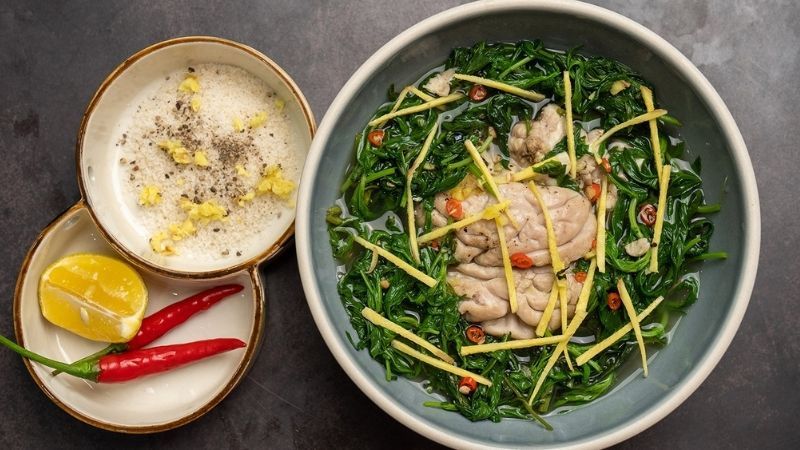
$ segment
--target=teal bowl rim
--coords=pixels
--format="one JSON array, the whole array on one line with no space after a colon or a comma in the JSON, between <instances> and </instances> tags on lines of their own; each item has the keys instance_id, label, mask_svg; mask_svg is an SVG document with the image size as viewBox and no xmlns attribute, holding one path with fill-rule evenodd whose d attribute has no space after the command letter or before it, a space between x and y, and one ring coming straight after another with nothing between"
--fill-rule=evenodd
<instances>
[{"instance_id":1,"label":"teal bowl rim","mask_svg":"<svg viewBox=\"0 0 800 450\"><path fill-rule=\"evenodd\" d=\"M299 269L308 304L320 333L337 361L347 374L370 399L399 422L428 438L451 447L485 447L487 443L465 438L421 419L407 408L392 401L379 385L365 375L362 368L349 356L348 349L352 347L336 331L326 312L311 262L313 240L310 232L311 196L323 151L334 130L334 125L361 86L387 63L393 55L420 37L456 22L492 12L521 9L574 15L613 27L633 37L682 74L708 108L726 140L742 190L744 240L742 250L742 264L731 308L713 342L689 374L671 391L634 420L583 440L568 443L573 448L593 448L610 446L642 432L669 414L694 392L712 371L732 341L746 310L754 284L758 265L761 229L759 200L753 167L741 134L730 112L714 88L696 67L677 49L652 31L630 19L601 7L579 2L560 2L533 0L491 0L472 3L453 8L433 16L404 31L375 52L351 77L332 102L311 145L299 189L295 236Z\"/></svg>"}]
</instances>

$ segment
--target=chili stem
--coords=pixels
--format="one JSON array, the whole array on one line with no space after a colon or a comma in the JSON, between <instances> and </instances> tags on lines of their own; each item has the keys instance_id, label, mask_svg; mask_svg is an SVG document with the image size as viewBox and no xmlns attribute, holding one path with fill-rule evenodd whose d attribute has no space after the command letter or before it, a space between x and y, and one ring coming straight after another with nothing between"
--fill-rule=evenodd
<instances>
[{"instance_id":1,"label":"chili stem","mask_svg":"<svg viewBox=\"0 0 800 450\"><path fill-rule=\"evenodd\" d=\"M87 368L74 365L68 364L48 358L28 350L14 342L4 336L0 335L0 344L28 359L76 377L93 380L94 377Z\"/></svg>"},{"instance_id":2,"label":"chili stem","mask_svg":"<svg viewBox=\"0 0 800 450\"><path fill-rule=\"evenodd\" d=\"M94 362L98 360L103 356L107 355L111 353L118 353L126 350L128 346L124 343L119 343L117 344L111 344L95 353L91 354L72 363L73 365L77 365L85 363ZM58 369L51 371L51 376L56 376L63 372L61 371L63 370Z\"/></svg>"}]
</instances>

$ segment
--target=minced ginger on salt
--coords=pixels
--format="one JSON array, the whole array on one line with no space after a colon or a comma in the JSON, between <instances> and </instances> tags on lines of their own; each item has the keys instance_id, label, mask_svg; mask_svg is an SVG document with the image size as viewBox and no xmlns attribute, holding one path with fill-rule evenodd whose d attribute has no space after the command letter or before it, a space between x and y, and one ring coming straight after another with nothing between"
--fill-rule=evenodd
<instances>
[{"instance_id":1,"label":"minced ginger on salt","mask_svg":"<svg viewBox=\"0 0 800 450\"><path fill-rule=\"evenodd\" d=\"M217 258L241 253L258 233L292 207L302 162L294 151L283 99L279 99L266 83L242 69L227 65L203 64L167 76L156 93L140 103L133 118L133 125L125 132L117 145L121 148L121 163L128 182L126 191L139 207L138 218L150 235L150 246L155 253L166 255L177 254Z\"/></svg>"}]
</instances>

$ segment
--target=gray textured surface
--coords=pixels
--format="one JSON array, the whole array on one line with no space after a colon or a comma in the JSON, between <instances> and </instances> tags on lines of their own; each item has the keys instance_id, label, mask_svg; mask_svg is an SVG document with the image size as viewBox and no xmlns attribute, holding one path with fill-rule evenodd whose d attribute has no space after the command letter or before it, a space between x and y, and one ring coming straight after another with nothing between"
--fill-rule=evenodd
<instances>
[{"instance_id":1,"label":"gray textured surface","mask_svg":"<svg viewBox=\"0 0 800 450\"><path fill-rule=\"evenodd\" d=\"M384 42L419 20L459 2L449 0L437 2L221 2L164 1L150 4L127 2L14 3L3 0L0 12L0 176L4 181L0 194L0 249L4 271L0 277L0 333L12 335L11 300L17 269L37 231L78 198L73 158L75 135L84 106L105 75L128 55L153 42L184 34L212 34L244 42L264 51L291 73L309 100L318 118L356 67ZM755 293L741 329L721 363L698 391L670 416L620 447L797 448L800 444L800 393L795 385L800 379L800 336L791 310L797 298L800 236L792 175L799 169L791 126L800 114L797 82L800 10L795 2L673 1L653 2L621 1L597 2L643 23L674 44L699 66L727 103L738 122L753 159L762 199L763 235L761 263ZM82 425L51 404L31 381L19 359L4 350L0 354L0 447L39 448L55 444L66 447L149 447L167 445L183 448L241 448L267 445L274 448L366 447L424 447L433 445L393 421L359 392L330 356L312 322L301 291L293 252L288 252L265 269L268 286L268 320L265 347L247 379L219 407L200 420L181 429L154 436L120 436Z\"/></svg>"}]
</instances>

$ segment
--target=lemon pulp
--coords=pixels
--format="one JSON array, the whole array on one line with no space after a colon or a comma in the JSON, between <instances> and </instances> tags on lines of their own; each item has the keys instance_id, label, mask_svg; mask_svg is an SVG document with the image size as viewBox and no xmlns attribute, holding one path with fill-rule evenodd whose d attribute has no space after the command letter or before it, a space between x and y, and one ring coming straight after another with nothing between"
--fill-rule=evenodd
<instances>
[{"instance_id":1,"label":"lemon pulp","mask_svg":"<svg viewBox=\"0 0 800 450\"><path fill-rule=\"evenodd\" d=\"M44 317L53 324L90 340L114 343L125 342L133 338L138 331L147 305L147 289L140 275L129 265L117 259L97 254L74 254L62 258L51 265L43 272L39 285L39 298L41 311Z\"/></svg>"}]
</instances>

